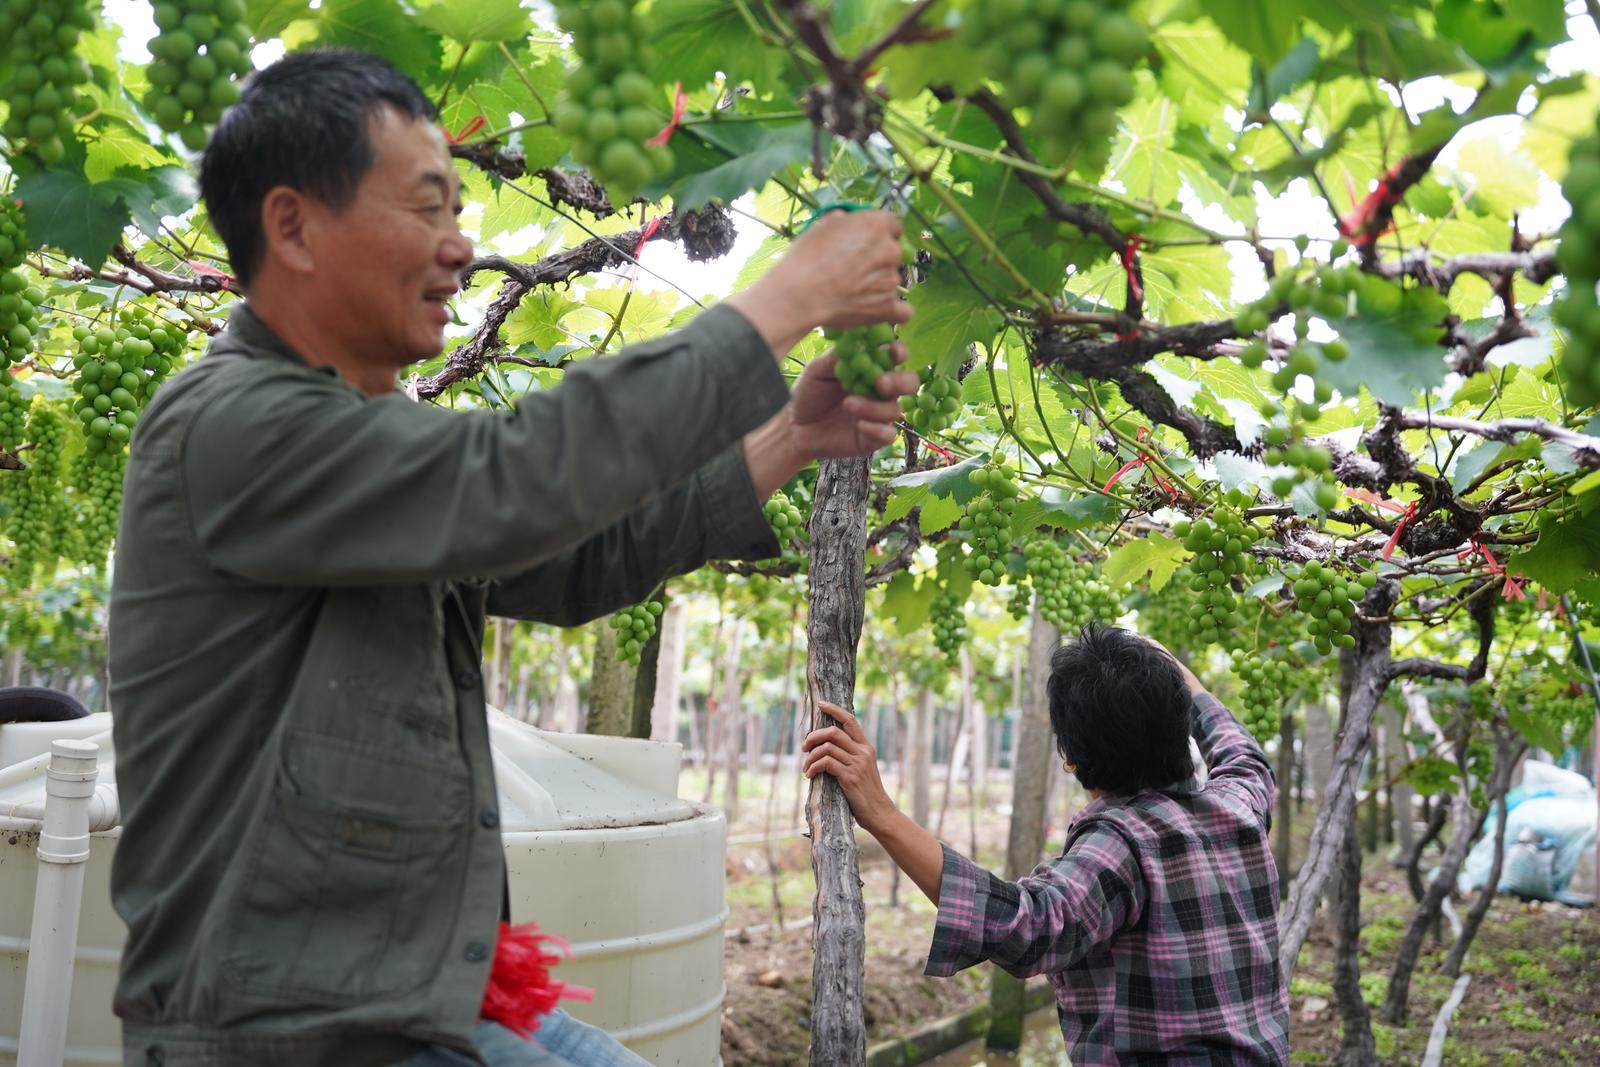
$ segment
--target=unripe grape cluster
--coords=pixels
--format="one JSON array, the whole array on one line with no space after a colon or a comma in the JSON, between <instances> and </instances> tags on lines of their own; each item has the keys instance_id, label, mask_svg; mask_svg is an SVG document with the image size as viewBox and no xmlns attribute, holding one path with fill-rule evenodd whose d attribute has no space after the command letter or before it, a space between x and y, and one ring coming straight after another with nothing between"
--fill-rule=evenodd
<instances>
[{"instance_id":1,"label":"unripe grape cluster","mask_svg":"<svg viewBox=\"0 0 1600 1067\"><path fill-rule=\"evenodd\" d=\"M1032 604L1033 592L1029 584L1019 581L1015 586L1007 603L1007 611L1015 620L1025 620L1029 618Z\"/></svg>"},{"instance_id":2,"label":"unripe grape cluster","mask_svg":"<svg viewBox=\"0 0 1600 1067\"><path fill-rule=\"evenodd\" d=\"M961 596L948 592L942 592L934 597L930 605L930 622L936 647L942 652L948 662L953 665L958 662L960 650L966 639L967 631L964 613L965 604Z\"/></svg>"},{"instance_id":3,"label":"unripe grape cluster","mask_svg":"<svg viewBox=\"0 0 1600 1067\"><path fill-rule=\"evenodd\" d=\"M824 329L824 337L831 343L836 356L835 374L842 387L848 392L858 395L877 397L876 383L879 376L894 369L894 362L889 346L894 340L894 331L890 325L881 323L861 329L839 330Z\"/></svg>"},{"instance_id":4,"label":"unripe grape cluster","mask_svg":"<svg viewBox=\"0 0 1600 1067\"><path fill-rule=\"evenodd\" d=\"M565 100L556 108L552 118L557 130L573 139L572 156L626 201L630 199L651 180L670 173L675 161L668 145L645 145L666 123L649 105L656 88L644 72L652 63L647 20L632 0L570 0L557 5L558 22L573 38L573 48L582 62L567 75Z\"/></svg>"},{"instance_id":5,"label":"unripe grape cluster","mask_svg":"<svg viewBox=\"0 0 1600 1067\"><path fill-rule=\"evenodd\" d=\"M1362 281L1359 268L1353 265L1322 268L1304 278L1289 270L1274 278L1263 298L1246 306L1234 317L1235 327L1245 337L1266 331L1274 313L1286 305L1294 317L1295 342L1272 375L1272 385L1281 393L1288 393L1302 374L1313 379L1312 398L1291 405L1286 397L1285 406L1295 408L1304 422L1314 422L1321 418L1322 405L1330 401L1335 393L1332 384L1315 379L1325 363L1340 363L1349 357L1349 345L1340 337L1316 344L1307 340L1312 316L1336 323L1349 315L1351 297ZM1269 354L1263 339L1253 338L1237 355L1242 364L1251 369L1261 366ZM1278 405L1272 404L1263 412L1272 415Z\"/></svg>"},{"instance_id":6,"label":"unripe grape cluster","mask_svg":"<svg viewBox=\"0 0 1600 1067\"><path fill-rule=\"evenodd\" d=\"M0 41L5 42L12 76L0 87L0 98L7 102L10 112L0 132L11 142L29 142L44 162L52 164L63 161L75 114L87 110L76 90L90 79L89 69L75 53L81 33L94 27L97 7L82 0L0 0Z\"/></svg>"},{"instance_id":7,"label":"unripe grape cluster","mask_svg":"<svg viewBox=\"0 0 1600 1067\"><path fill-rule=\"evenodd\" d=\"M623 610L613 615L610 620L610 626L616 631L615 635L618 657L635 666L639 665L644 646L656 632L658 619L664 609L663 602L651 600Z\"/></svg>"},{"instance_id":8,"label":"unripe grape cluster","mask_svg":"<svg viewBox=\"0 0 1600 1067\"><path fill-rule=\"evenodd\" d=\"M86 435L86 451L95 458L123 451L149 398L176 366L184 347L184 335L177 327L151 316L137 305L123 315L120 324L93 329L80 325L73 332L80 351L73 357L79 398L73 407Z\"/></svg>"},{"instance_id":9,"label":"unripe grape cluster","mask_svg":"<svg viewBox=\"0 0 1600 1067\"><path fill-rule=\"evenodd\" d=\"M1310 616L1309 632L1318 651L1326 655L1334 648L1354 648L1355 638L1349 631L1356 609L1366 590L1376 584L1376 573L1364 572L1353 580L1314 560L1304 566L1294 577L1292 587L1299 610Z\"/></svg>"},{"instance_id":10,"label":"unripe grape cluster","mask_svg":"<svg viewBox=\"0 0 1600 1067\"><path fill-rule=\"evenodd\" d=\"M1555 321L1569 334L1561 362L1568 392L1576 402L1586 405L1600 402L1600 301L1595 290L1600 283L1600 128L1573 143L1562 191L1573 212L1559 232L1558 260L1566 276L1567 287L1554 312Z\"/></svg>"},{"instance_id":11,"label":"unripe grape cluster","mask_svg":"<svg viewBox=\"0 0 1600 1067\"><path fill-rule=\"evenodd\" d=\"M36 325L38 307L44 303L45 297L43 290L29 284L21 269L27 249L26 229L20 202L6 196L0 199L0 373L14 362L21 362L31 349ZM17 438L9 438L10 443L17 443Z\"/></svg>"},{"instance_id":12,"label":"unripe grape cluster","mask_svg":"<svg viewBox=\"0 0 1600 1067\"><path fill-rule=\"evenodd\" d=\"M1124 2L1087 0L985 0L967 7L962 30L987 74L1001 82L1009 104L1030 109L1029 131L1038 137L1040 157L1050 164L1062 164L1077 153L1086 164L1105 159L1117 126L1116 110L1132 101L1137 88L1130 68L1150 50L1150 40L1143 27L1123 10Z\"/></svg>"},{"instance_id":13,"label":"unripe grape cluster","mask_svg":"<svg viewBox=\"0 0 1600 1067\"><path fill-rule=\"evenodd\" d=\"M240 98L236 79L250 70L250 32L246 20L246 0L157 0L152 10L158 33L148 44L152 59L147 70L151 88L144 98L145 107L161 129L178 135L186 147L198 151L206 146L207 128L219 119L224 109Z\"/></svg>"},{"instance_id":14,"label":"unripe grape cluster","mask_svg":"<svg viewBox=\"0 0 1600 1067\"><path fill-rule=\"evenodd\" d=\"M901 398L901 406L911 427L919 433L925 435L942 431L954 423L961 409L961 384L955 377L936 374L929 370L923 372L921 386L916 394Z\"/></svg>"},{"instance_id":15,"label":"unripe grape cluster","mask_svg":"<svg viewBox=\"0 0 1600 1067\"><path fill-rule=\"evenodd\" d=\"M958 529L970 533L972 551L963 561L967 571L975 580L991 586L999 585L1007 575L1007 561L1013 538L1012 520L1018 495L1017 484L1007 469L994 463L973 469L968 476L970 483L983 492L967 504L965 512L958 522Z\"/></svg>"},{"instance_id":16,"label":"unripe grape cluster","mask_svg":"<svg viewBox=\"0 0 1600 1067\"><path fill-rule=\"evenodd\" d=\"M7 521L8 530L15 545L9 578L16 587L26 587L42 565L48 573L52 561L60 555L60 546L54 543L62 525L61 516L65 501L62 476L68 421L60 406L36 395L32 402L27 425L27 437L34 447L28 455L29 465L21 474L16 494L10 497L12 512Z\"/></svg>"},{"instance_id":17,"label":"unripe grape cluster","mask_svg":"<svg viewBox=\"0 0 1600 1067\"><path fill-rule=\"evenodd\" d=\"M1338 486L1331 476L1332 466L1332 454L1327 448L1301 442L1298 427L1275 425L1267 428L1263 437L1268 448L1262 457L1267 464L1290 467L1292 472L1275 476L1271 484L1272 493L1285 500L1298 484L1315 481L1314 500L1323 511L1328 511L1337 506L1339 499Z\"/></svg>"},{"instance_id":18,"label":"unripe grape cluster","mask_svg":"<svg viewBox=\"0 0 1600 1067\"><path fill-rule=\"evenodd\" d=\"M782 491L776 493L763 506L763 512L780 546L779 564L805 564L805 556L795 548L795 541L805 537L805 520L799 507Z\"/></svg>"},{"instance_id":19,"label":"unripe grape cluster","mask_svg":"<svg viewBox=\"0 0 1600 1067\"><path fill-rule=\"evenodd\" d=\"M1231 666L1242 684L1234 707L1239 713L1241 722L1258 742L1264 743L1278 734L1283 707L1296 685L1297 668L1286 657L1268 652L1249 652L1236 647L1231 654Z\"/></svg>"},{"instance_id":20,"label":"unripe grape cluster","mask_svg":"<svg viewBox=\"0 0 1600 1067\"><path fill-rule=\"evenodd\" d=\"M125 450L120 450L93 454L86 450L78 454L73 480L82 501L80 527L83 537L83 560L96 568L105 566L117 529L127 457Z\"/></svg>"},{"instance_id":21,"label":"unripe grape cluster","mask_svg":"<svg viewBox=\"0 0 1600 1067\"><path fill-rule=\"evenodd\" d=\"M1120 600L1110 588L1096 578L1093 568L1070 558L1059 543L1052 539L1029 542L1023 551L1029 577L1038 595L1041 616L1062 631L1075 631L1092 621L1112 623L1122 612Z\"/></svg>"},{"instance_id":22,"label":"unripe grape cluster","mask_svg":"<svg viewBox=\"0 0 1600 1067\"><path fill-rule=\"evenodd\" d=\"M1242 515L1243 493L1231 489L1223 505L1217 507L1211 519L1181 520L1173 525L1173 533L1183 539L1183 546L1195 554L1189 565L1191 591L1197 594L1196 602L1188 607L1189 635L1196 648L1214 643L1235 648L1239 639L1236 630L1240 621L1238 598L1232 584L1234 578L1246 576L1249 568L1247 549L1262 536Z\"/></svg>"}]
</instances>

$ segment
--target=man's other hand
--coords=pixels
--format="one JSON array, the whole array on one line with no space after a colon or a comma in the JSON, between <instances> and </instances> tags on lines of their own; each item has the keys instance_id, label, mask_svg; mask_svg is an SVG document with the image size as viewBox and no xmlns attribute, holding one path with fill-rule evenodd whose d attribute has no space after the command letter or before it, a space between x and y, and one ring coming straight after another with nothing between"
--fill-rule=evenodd
<instances>
[{"instance_id":1,"label":"man's other hand","mask_svg":"<svg viewBox=\"0 0 1600 1067\"><path fill-rule=\"evenodd\" d=\"M795 384L792 395L790 430L795 451L808 460L866 455L892 442L896 434L895 422L903 416L898 398L918 392L919 378L913 371L891 371L880 376L876 381L877 397L848 394L838 381L835 371L836 356L831 350L808 365ZM906 360L904 343L895 342L890 350L896 365Z\"/></svg>"}]
</instances>

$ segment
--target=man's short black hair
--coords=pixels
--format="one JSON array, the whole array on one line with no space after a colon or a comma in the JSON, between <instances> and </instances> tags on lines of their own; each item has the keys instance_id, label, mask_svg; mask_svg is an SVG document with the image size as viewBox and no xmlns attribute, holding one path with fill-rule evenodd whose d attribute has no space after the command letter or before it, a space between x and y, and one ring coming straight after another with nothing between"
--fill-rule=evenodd
<instances>
[{"instance_id":1,"label":"man's short black hair","mask_svg":"<svg viewBox=\"0 0 1600 1067\"><path fill-rule=\"evenodd\" d=\"M1187 780L1193 769L1189 744L1192 716L1192 697L1181 671L1168 653L1128 631L1091 623L1072 641L1053 653L1047 690L1050 715L1060 753L1085 787L1123 795Z\"/></svg>"},{"instance_id":2,"label":"man's short black hair","mask_svg":"<svg viewBox=\"0 0 1600 1067\"><path fill-rule=\"evenodd\" d=\"M234 275L247 287L265 253L259 213L267 192L280 185L306 193L337 211L347 207L375 159L368 126L379 109L386 106L413 120L437 118L437 110L416 83L379 57L345 49L315 49L290 54L251 75L244 83L240 100L226 111L214 131L201 159L200 186L212 223L227 248Z\"/></svg>"}]
</instances>

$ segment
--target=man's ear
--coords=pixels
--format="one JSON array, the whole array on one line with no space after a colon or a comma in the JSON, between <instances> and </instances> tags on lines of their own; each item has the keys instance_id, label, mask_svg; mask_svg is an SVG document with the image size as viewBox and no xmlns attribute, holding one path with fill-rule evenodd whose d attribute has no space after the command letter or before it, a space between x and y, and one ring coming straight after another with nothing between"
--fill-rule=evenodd
<instances>
[{"instance_id":1,"label":"man's ear","mask_svg":"<svg viewBox=\"0 0 1600 1067\"><path fill-rule=\"evenodd\" d=\"M317 208L304 194L287 186L278 186L271 189L263 199L260 210L260 220L263 238L263 265L275 261L293 274L309 274L315 271L315 257L308 239L313 223L311 216Z\"/></svg>"}]
</instances>

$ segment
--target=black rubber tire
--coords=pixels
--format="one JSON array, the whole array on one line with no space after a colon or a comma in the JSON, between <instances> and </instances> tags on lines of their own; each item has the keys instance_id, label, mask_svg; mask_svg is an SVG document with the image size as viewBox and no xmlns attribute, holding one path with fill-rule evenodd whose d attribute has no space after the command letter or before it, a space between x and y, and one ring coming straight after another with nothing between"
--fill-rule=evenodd
<instances>
[{"instance_id":1,"label":"black rubber tire","mask_svg":"<svg viewBox=\"0 0 1600 1067\"><path fill-rule=\"evenodd\" d=\"M20 686L16 687L0 687L0 724L27 722L59 722L86 717L90 712L68 694L44 687Z\"/></svg>"}]
</instances>

